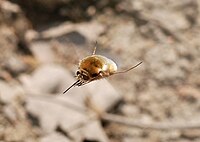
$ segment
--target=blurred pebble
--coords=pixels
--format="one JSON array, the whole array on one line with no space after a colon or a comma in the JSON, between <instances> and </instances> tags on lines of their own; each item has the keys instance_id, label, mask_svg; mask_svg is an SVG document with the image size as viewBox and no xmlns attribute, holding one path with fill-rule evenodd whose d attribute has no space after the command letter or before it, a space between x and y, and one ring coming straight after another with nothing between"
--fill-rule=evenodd
<instances>
[{"instance_id":1,"label":"blurred pebble","mask_svg":"<svg viewBox=\"0 0 200 142\"><path fill-rule=\"evenodd\" d=\"M9 58L7 58L9 59L4 62L4 68L13 74L16 75L23 72L27 70L28 66L18 57L17 56L13 56Z\"/></svg>"},{"instance_id":2,"label":"blurred pebble","mask_svg":"<svg viewBox=\"0 0 200 142\"><path fill-rule=\"evenodd\" d=\"M101 24L98 22L93 21L91 22L78 24L76 25L77 31L84 35L89 41L96 41L101 33L105 32L105 26Z\"/></svg>"},{"instance_id":3,"label":"blurred pebble","mask_svg":"<svg viewBox=\"0 0 200 142\"><path fill-rule=\"evenodd\" d=\"M10 81L12 80L12 76L6 71L0 70L0 79L4 80L9 82Z\"/></svg>"},{"instance_id":4,"label":"blurred pebble","mask_svg":"<svg viewBox=\"0 0 200 142\"><path fill-rule=\"evenodd\" d=\"M189 84L194 84L198 86L200 86L200 76L198 71L194 72L189 76Z\"/></svg>"},{"instance_id":5,"label":"blurred pebble","mask_svg":"<svg viewBox=\"0 0 200 142\"><path fill-rule=\"evenodd\" d=\"M39 59L39 62L44 63L52 63L55 59L54 54L51 47L50 42L40 41L34 41L36 42L32 42L30 46L30 48L33 54L38 61Z\"/></svg>"},{"instance_id":6,"label":"blurred pebble","mask_svg":"<svg viewBox=\"0 0 200 142\"><path fill-rule=\"evenodd\" d=\"M176 63L178 57L177 56L176 51L175 53L175 48L162 46L163 47L156 47L152 48L148 51L146 57L145 55L146 61L147 61L152 64L150 64L151 66L149 67L154 67L160 62L162 62L168 65L170 65ZM158 56L159 55L161 56Z\"/></svg>"},{"instance_id":7,"label":"blurred pebble","mask_svg":"<svg viewBox=\"0 0 200 142\"><path fill-rule=\"evenodd\" d=\"M123 138L122 142L145 142L147 141L141 138L130 137L126 137L124 138Z\"/></svg>"},{"instance_id":8,"label":"blurred pebble","mask_svg":"<svg viewBox=\"0 0 200 142\"><path fill-rule=\"evenodd\" d=\"M70 142L70 140L66 137L56 132L52 132L54 133L47 134L47 135L40 138L39 142Z\"/></svg>"},{"instance_id":9,"label":"blurred pebble","mask_svg":"<svg viewBox=\"0 0 200 142\"><path fill-rule=\"evenodd\" d=\"M32 92L41 93L54 93L65 90L64 89L64 86L66 81L73 82L73 80L71 74L65 69L61 66L52 64L42 65L35 70L31 76L25 75L20 76L20 78L19 78L26 90L28 90Z\"/></svg>"},{"instance_id":10,"label":"blurred pebble","mask_svg":"<svg viewBox=\"0 0 200 142\"><path fill-rule=\"evenodd\" d=\"M77 140L81 140L86 139L91 140L89 139L105 142L109 141L108 140L99 122L97 121L91 121L86 113L77 111L72 108L67 108L64 104L60 102L56 102L56 100L49 101L48 99L45 101L41 99L28 98L27 105L26 104L27 110L31 115L32 115L38 118L41 127L45 133L50 133L56 130L56 128L60 127L61 129L67 133L70 133L70 136L74 137ZM84 124L86 125L81 125Z\"/></svg>"},{"instance_id":11,"label":"blurred pebble","mask_svg":"<svg viewBox=\"0 0 200 142\"><path fill-rule=\"evenodd\" d=\"M70 133L76 140L77 141L81 141L86 140L90 141L105 142L109 142L109 141L101 125L100 126L100 122L96 120L97 121L90 121L90 123L89 123L83 127L80 128L75 130L75 131L70 132Z\"/></svg>"},{"instance_id":12,"label":"blurred pebble","mask_svg":"<svg viewBox=\"0 0 200 142\"><path fill-rule=\"evenodd\" d=\"M13 100L19 98L23 99L24 95L24 91L22 87L15 85L11 85L2 81L0 81L0 100L5 103L12 103L10 102L15 101Z\"/></svg>"},{"instance_id":13,"label":"blurred pebble","mask_svg":"<svg viewBox=\"0 0 200 142\"><path fill-rule=\"evenodd\" d=\"M200 138L200 130L198 129L194 129L192 130L184 130L181 134L182 137L189 139L195 139Z\"/></svg>"},{"instance_id":14,"label":"blurred pebble","mask_svg":"<svg viewBox=\"0 0 200 142\"><path fill-rule=\"evenodd\" d=\"M139 107L131 104L126 104L121 107L121 111L124 115L129 116L133 116L131 117L137 116L138 116L138 115L140 112L139 108L137 108Z\"/></svg>"},{"instance_id":15,"label":"blurred pebble","mask_svg":"<svg viewBox=\"0 0 200 142\"><path fill-rule=\"evenodd\" d=\"M2 10L14 13L19 13L21 10L18 5L15 4L8 1L2 1L1 5L0 6L2 9Z\"/></svg>"},{"instance_id":16,"label":"blurred pebble","mask_svg":"<svg viewBox=\"0 0 200 142\"><path fill-rule=\"evenodd\" d=\"M10 105L6 105L3 109L4 115L12 122L16 122L17 121L17 117L16 110Z\"/></svg>"},{"instance_id":17,"label":"blurred pebble","mask_svg":"<svg viewBox=\"0 0 200 142\"><path fill-rule=\"evenodd\" d=\"M115 90L114 88L107 80L103 79L101 80L95 81L87 85L88 89L91 93L90 100L95 108L96 107L98 107L96 108L100 110L98 111L107 111L111 109L122 99L122 95Z\"/></svg>"},{"instance_id":18,"label":"blurred pebble","mask_svg":"<svg viewBox=\"0 0 200 142\"><path fill-rule=\"evenodd\" d=\"M66 23L68 22L58 25L60 26L50 28L47 30L41 33L42 37L45 38L53 38L60 37L64 35L68 35L68 36L72 34L73 33L77 33L73 37L74 40L78 38L80 34L84 39L87 39L89 41L95 41L101 33L105 32L105 26L97 22L93 21L90 22L77 24L71 23Z\"/></svg>"},{"instance_id":19,"label":"blurred pebble","mask_svg":"<svg viewBox=\"0 0 200 142\"><path fill-rule=\"evenodd\" d=\"M186 72L180 67L176 65L177 57L177 56L175 53L175 52L174 48L166 47L168 48L160 47L155 47L148 51L148 52L145 58L147 59L145 59L149 64L150 72L155 79L159 81L165 85L175 85L179 84L184 80L186 76ZM157 56L158 55L160 56Z\"/></svg>"},{"instance_id":20,"label":"blurred pebble","mask_svg":"<svg viewBox=\"0 0 200 142\"><path fill-rule=\"evenodd\" d=\"M171 11L167 10L169 9L164 9L160 10L159 8L159 11L154 11L151 16L155 16L156 18L157 21L158 19L159 24L168 29L172 32L176 33L177 31L182 30L189 28L189 23L186 19L182 14L182 13ZM173 21L173 24L171 24L171 21Z\"/></svg>"},{"instance_id":21,"label":"blurred pebble","mask_svg":"<svg viewBox=\"0 0 200 142\"><path fill-rule=\"evenodd\" d=\"M67 132L72 127L86 120L88 116L76 110L73 110L73 108L69 108L65 105L59 101L53 100L55 99L50 100L47 98L37 98L32 97L28 98L26 106L28 112L39 120L39 123L44 132L49 133L55 131L58 126L62 127Z\"/></svg>"},{"instance_id":22,"label":"blurred pebble","mask_svg":"<svg viewBox=\"0 0 200 142\"><path fill-rule=\"evenodd\" d=\"M180 94L180 97L187 99L193 102L196 100L200 99L200 91L196 88L192 86L187 86L186 85L178 87L177 92L179 96Z\"/></svg>"}]
</instances>

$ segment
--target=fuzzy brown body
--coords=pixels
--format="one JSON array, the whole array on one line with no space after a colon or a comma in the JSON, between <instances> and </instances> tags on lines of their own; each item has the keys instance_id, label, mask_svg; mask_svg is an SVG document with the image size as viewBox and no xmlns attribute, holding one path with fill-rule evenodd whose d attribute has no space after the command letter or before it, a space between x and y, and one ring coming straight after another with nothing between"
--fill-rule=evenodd
<instances>
[{"instance_id":1,"label":"fuzzy brown body","mask_svg":"<svg viewBox=\"0 0 200 142\"><path fill-rule=\"evenodd\" d=\"M117 65L111 60L103 56L99 55L93 55L86 57L80 61L79 66L79 72L83 74L84 74L90 78L88 78L89 80L87 81L91 81L99 79L110 76L111 75L117 71Z\"/></svg>"}]
</instances>

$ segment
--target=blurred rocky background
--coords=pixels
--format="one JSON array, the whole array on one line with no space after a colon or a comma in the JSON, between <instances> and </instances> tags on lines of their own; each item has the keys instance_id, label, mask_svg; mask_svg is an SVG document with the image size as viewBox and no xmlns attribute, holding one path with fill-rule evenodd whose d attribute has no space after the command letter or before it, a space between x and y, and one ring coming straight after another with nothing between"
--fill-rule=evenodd
<instances>
[{"instance_id":1,"label":"blurred rocky background","mask_svg":"<svg viewBox=\"0 0 200 142\"><path fill-rule=\"evenodd\" d=\"M200 136L200 13L200 0L167 0L163 1L145 0L90 0L86 1L70 0L0 0L0 142L127 142L200 142ZM127 73L113 76L107 79L96 81L84 86L72 88L68 93L61 93L75 81L74 76L79 60L92 53L96 41L98 41L97 53L112 59L118 64L119 69L123 70L143 61L142 65Z\"/></svg>"}]
</instances>

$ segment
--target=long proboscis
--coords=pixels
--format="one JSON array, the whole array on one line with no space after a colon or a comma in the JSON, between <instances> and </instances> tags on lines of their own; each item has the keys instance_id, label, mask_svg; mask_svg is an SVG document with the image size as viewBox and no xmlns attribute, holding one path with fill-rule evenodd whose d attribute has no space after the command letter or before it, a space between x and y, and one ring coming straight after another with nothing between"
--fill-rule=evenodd
<instances>
[{"instance_id":1,"label":"long proboscis","mask_svg":"<svg viewBox=\"0 0 200 142\"><path fill-rule=\"evenodd\" d=\"M126 70L117 72L112 75L123 73L125 73L137 67L141 64L142 64L142 61L140 62L134 66Z\"/></svg>"},{"instance_id":2,"label":"long proboscis","mask_svg":"<svg viewBox=\"0 0 200 142\"><path fill-rule=\"evenodd\" d=\"M72 87L76 86L80 81L81 80L78 80L75 82L62 93L64 94L69 91Z\"/></svg>"}]
</instances>

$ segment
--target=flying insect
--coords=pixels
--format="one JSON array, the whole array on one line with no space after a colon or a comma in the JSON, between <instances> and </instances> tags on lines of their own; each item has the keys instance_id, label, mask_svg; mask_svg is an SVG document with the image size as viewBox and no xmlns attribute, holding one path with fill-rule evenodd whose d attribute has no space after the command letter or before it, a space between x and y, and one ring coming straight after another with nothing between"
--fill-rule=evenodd
<instances>
[{"instance_id":1,"label":"flying insect","mask_svg":"<svg viewBox=\"0 0 200 142\"><path fill-rule=\"evenodd\" d=\"M112 75L123 73L125 73L135 68L141 64L143 62L140 62L132 67L126 70L120 71L117 70L117 66L115 62L108 58L104 56L95 54L97 45L97 42L96 44L92 55L86 57L81 60L80 60L79 64L78 69L75 76L77 80L76 82L75 82L62 93L64 94L69 91L72 87L78 86L82 86L95 80L103 79Z\"/></svg>"}]
</instances>

